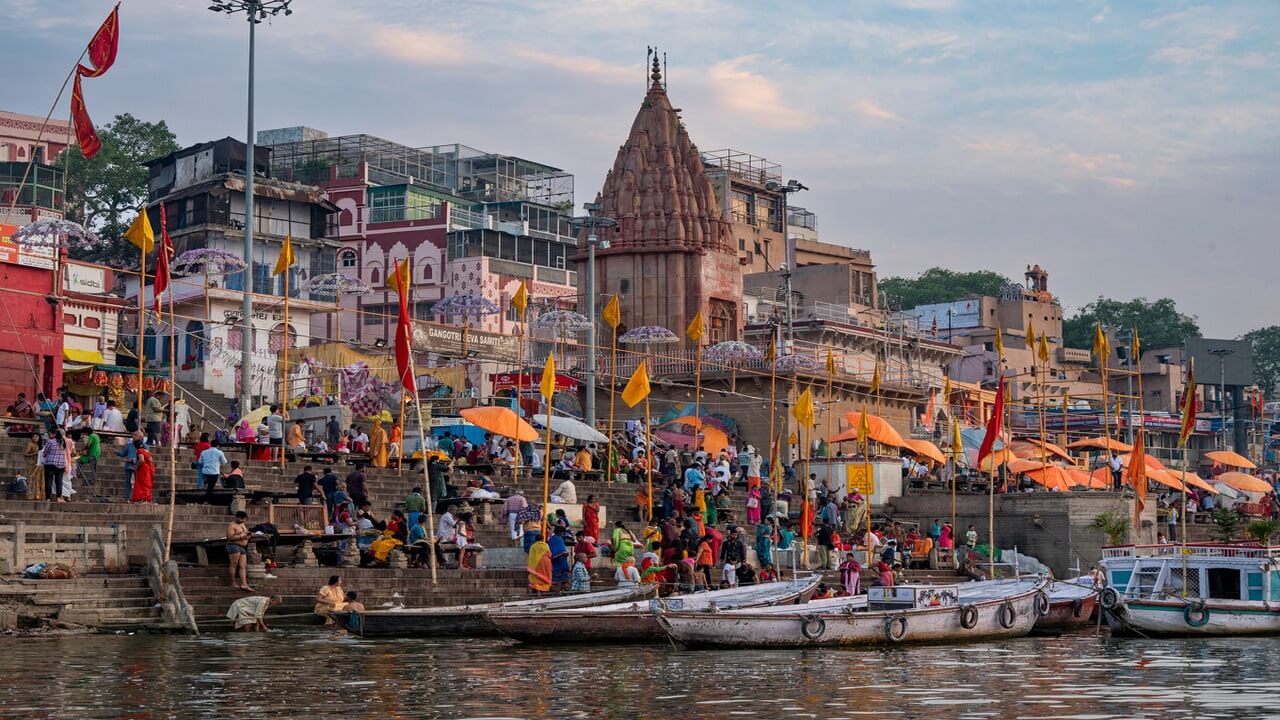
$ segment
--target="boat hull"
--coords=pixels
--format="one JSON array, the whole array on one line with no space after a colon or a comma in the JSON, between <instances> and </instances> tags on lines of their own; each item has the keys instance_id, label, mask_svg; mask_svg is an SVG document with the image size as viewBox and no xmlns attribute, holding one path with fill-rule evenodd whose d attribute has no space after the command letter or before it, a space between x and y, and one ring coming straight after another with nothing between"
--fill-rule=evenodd
<instances>
[{"instance_id":1,"label":"boat hull","mask_svg":"<svg viewBox=\"0 0 1280 720\"><path fill-rule=\"evenodd\" d=\"M930 643L956 643L1022 637L1030 632L1037 618L1035 611L1040 585L1036 589L1005 598L953 606L912 610L803 614L803 606L797 606L799 613L792 615L753 614L747 611L720 614L708 613L665 613L655 617L671 639L688 648L859 647ZM961 617L964 607L976 607L978 617L971 628L963 627ZM1006 603L1013 607L1013 618L1001 623L1002 608Z\"/></svg>"},{"instance_id":2,"label":"boat hull","mask_svg":"<svg viewBox=\"0 0 1280 720\"><path fill-rule=\"evenodd\" d=\"M1203 600L1203 613L1198 606L1190 608L1182 600L1128 600L1124 604L1106 611L1106 619L1114 634L1154 637L1214 637L1280 634L1280 607L1267 609L1259 603Z\"/></svg>"}]
</instances>

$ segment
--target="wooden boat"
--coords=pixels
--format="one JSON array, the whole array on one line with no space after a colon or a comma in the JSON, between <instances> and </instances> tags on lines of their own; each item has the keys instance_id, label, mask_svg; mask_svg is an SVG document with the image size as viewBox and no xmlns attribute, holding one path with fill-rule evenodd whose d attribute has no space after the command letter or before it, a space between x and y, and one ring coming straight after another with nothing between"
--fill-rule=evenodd
<instances>
[{"instance_id":1,"label":"wooden boat","mask_svg":"<svg viewBox=\"0 0 1280 720\"><path fill-rule=\"evenodd\" d=\"M566 610L536 609L499 609L489 612L488 618L502 635L524 643L567 643L637 641L662 641L666 636L655 618L655 611L671 610L702 612L749 607L759 607L792 603L811 594L821 578L816 574L783 581L676 596L644 602L628 602Z\"/></svg>"},{"instance_id":2,"label":"wooden boat","mask_svg":"<svg viewBox=\"0 0 1280 720\"><path fill-rule=\"evenodd\" d=\"M849 646L867 646L935 642L963 642L1026 636L1048 603L1044 591L1047 579L1010 580L985 589L983 595L972 599L962 596L959 585L941 586L911 585L888 588L868 588L868 609L862 612L855 607L809 608L803 604L788 608L795 612L756 612L748 609L731 612L662 612L654 616L672 640L686 647L722 647L735 648ZM907 597L911 607L897 607Z\"/></svg>"},{"instance_id":3,"label":"wooden boat","mask_svg":"<svg viewBox=\"0 0 1280 720\"><path fill-rule=\"evenodd\" d=\"M1060 631L1090 625L1097 609L1098 597L1098 590L1093 587L1093 579L1087 575L1063 581L1054 580L1046 590L1049 601L1049 611L1036 622L1034 631Z\"/></svg>"},{"instance_id":4,"label":"wooden boat","mask_svg":"<svg viewBox=\"0 0 1280 720\"><path fill-rule=\"evenodd\" d=\"M1233 544L1148 545L1104 548L1101 564L1106 582L1098 599L1112 633L1145 636L1219 636L1280 634L1280 548L1241 543Z\"/></svg>"},{"instance_id":5,"label":"wooden boat","mask_svg":"<svg viewBox=\"0 0 1280 720\"><path fill-rule=\"evenodd\" d=\"M547 610L607 605L630 601L643 601L656 595L656 587L651 585L616 588L597 592L559 595L504 602L457 606L372 610L357 614L342 612L334 615L340 626L349 628L355 633L364 637L472 637L497 636L497 631L488 619L487 613L503 609L522 610Z\"/></svg>"}]
</instances>

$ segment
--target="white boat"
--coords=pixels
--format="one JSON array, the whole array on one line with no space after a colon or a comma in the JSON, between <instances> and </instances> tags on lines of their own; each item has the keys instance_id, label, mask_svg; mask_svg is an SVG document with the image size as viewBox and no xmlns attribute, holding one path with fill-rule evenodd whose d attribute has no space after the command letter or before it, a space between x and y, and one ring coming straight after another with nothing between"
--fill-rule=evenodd
<instances>
[{"instance_id":1,"label":"white boat","mask_svg":"<svg viewBox=\"0 0 1280 720\"><path fill-rule=\"evenodd\" d=\"M800 605L761 612L749 610L729 612L663 612L655 617L673 640L687 647L792 647L889 645L906 643L975 641L1026 636L1048 603L1044 591L1047 579L1025 579L997 583L970 591L977 594L967 598L959 586L904 585L893 588L869 587L866 610L857 609L857 598L844 598L849 603L827 607Z\"/></svg>"},{"instance_id":2,"label":"white boat","mask_svg":"<svg viewBox=\"0 0 1280 720\"><path fill-rule=\"evenodd\" d=\"M1092 578L1085 576L1062 581L1052 579L1044 591L1048 601L1048 608L1039 608L1039 617L1033 629L1037 632L1052 633L1088 624L1096 608L1097 592L1092 586ZM991 593L1005 593L1003 586L1012 581L1008 580L973 581L959 585L962 600L970 602L990 597ZM1024 576L1025 579L1035 579L1035 576Z\"/></svg>"},{"instance_id":3,"label":"white boat","mask_svg":"<svg viewBox=\"0 0 1280 720\"><path fill-rule=\"evenodd\" d=\"M1101 565L1106 580L1099 599L1111 630L1121 634L1183 636L1259 635L1280 633L1280 547L1239 544L1146 545L1105 548Z\"/></svg>"},{"instance_id":4,"label":"white boat","mask_svg":"<svg viewBox=\"0 0 1280 720\"><path fill-rule=\"evenodd\" d=\"M792 603L812 593L822 577L814 573L789 580L676 596L644 602L629 602L561 610L537 609L532 610L503 608L488 613L488 619L502 635L525 643L572 643L661 640L666 636L655 618L655 613L664 611L709 612L738 608L771 606Z\"/></svg>"}]
</instances>

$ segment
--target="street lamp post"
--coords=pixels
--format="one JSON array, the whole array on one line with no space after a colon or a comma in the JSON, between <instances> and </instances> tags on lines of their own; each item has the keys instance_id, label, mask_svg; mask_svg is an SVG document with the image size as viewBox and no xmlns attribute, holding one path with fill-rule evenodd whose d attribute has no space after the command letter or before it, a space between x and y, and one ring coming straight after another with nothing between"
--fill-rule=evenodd
<instances>
[{"instance_id":1,"label":"street lamp post","mask_svg":"<svg viewBox=\"0 0 1280 720\"><path fill-rule=\"evenodd\" d=\"M1226 407L1225 380L1225 363L1227 358L1234 354L1234 350L1227 347L1214 347L1208 349L1208 353L1216 357L1219 363L1220 377L1218 405L1219 403L1219 414L1222 422L1221 435L1221 449L1228 450L1228 437Z\"/></svg>"},{"instance_id":2,"label":"street lamp post","mask_svg":"<svg viewBox=\"0 0 1280 720\"><path fill-rule=\"evenodd\" d=\"M588 212L588 216L572 218L570 222L574 227L587 229L587 268L585 284L585 296L588 312L589 324L587 330L587 359L584 379L586 387L584 409L585 422L592 427L596 427L596 383L595 379L596 363L596 327L597 321L595 279L595 256L597 245L602 249L608 249L609 245L608 240L600 240L597 234L597 229L614 227L618 224L614 219L598 215L601 205L594 203L585 203L584 207Z\"/></svg>"},{"instance_id":3,"label":"street lamp post","mask_svg":"<svg viewBox=\"0 0 1280 720\"><path fill-rule=\"evenodd\" d=\"M292 0L215 0L207 9L228 15L244 12L249 25L249 38L245 185L244 258L246 264L242 303L241 368L240 396L241 414L247 414L252 410L251 383L253 325L252 295L254 291L255 270L253 260L254 230L254 177L255 155L254 118L255 39L256 25L270 17L293 14L289 6Z\"/></svg>"},{"instance_id":4,"label":"street lamp post","mask_svg":"<svg viewBox=\"0 0 1280 720\"><path fill-rule=\"evenodd\" d=\"M784 262L781 266L781 271L784 283L785 309L786 335L784 346L787 355L793 352L794 333L793 322L792 297L792 286L791 282L792 274L791 266Z\"/></svg>"},{"instance_id":5,"label":"street lamp post","mask_svg":"<svg viewBox=\"0 0 1280 720\"><path fill-rule=\"evenodd\" d=\"M795 248L789 237L788 230L788 222L789 194L802 190L809 190L806 186L793 179L784 184L772 180L767 182L765 186L767 190L781 194L782 199L781 230L783 234L786 263L791 267L796 267Z\"/></svg>"}]
</instances>

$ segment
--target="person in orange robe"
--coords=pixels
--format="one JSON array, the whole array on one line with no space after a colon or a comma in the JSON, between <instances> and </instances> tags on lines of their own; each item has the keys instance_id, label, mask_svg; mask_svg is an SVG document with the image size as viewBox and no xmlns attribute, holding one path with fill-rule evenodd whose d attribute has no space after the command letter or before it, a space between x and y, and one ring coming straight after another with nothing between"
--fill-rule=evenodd
<instances>
[{"instance_id":1,"label":"person in orange robe","mask_svg":"<svg viewBox=\"0 0 1280 720\"><path fill-rule=\"evenodd\" d=\"M155 467L153 458L141 439L134 439L134 444L137 454L136 465L130 501L135 503L146 502L154 502L153 491Z\"/></svg>"}]
</instances>

